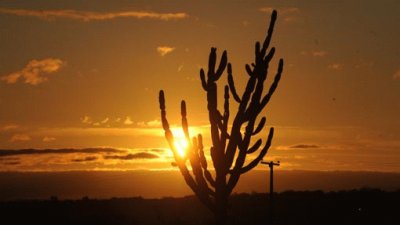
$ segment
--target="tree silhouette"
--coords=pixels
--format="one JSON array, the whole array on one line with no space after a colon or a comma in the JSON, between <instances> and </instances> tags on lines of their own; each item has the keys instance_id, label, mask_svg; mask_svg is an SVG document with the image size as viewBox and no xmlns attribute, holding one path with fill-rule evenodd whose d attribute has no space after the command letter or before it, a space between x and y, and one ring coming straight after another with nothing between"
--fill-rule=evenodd
<instances>
[{"instance_id":1,"label":"tree silhouette","mask_svg":"<svg viewBox=\"0 0 400 225\"><path fill-rule=\"evenodd\" d=\"M189 145L187 155L183 157L179 154L174 144L174 137L170 129L166 116L164 91L160 90L159 97L162 123L166 138L173 153L176 163L186 182L203 204L214 213L217 224L226 224L228 199L241 175L249 171L259 164L270 147L275 128L271 127L265 143L262 147L262 138L252 142L252 138L264 129L266 121L265 115L256 123L257 118L270 100L279 82L283 68L283 59L279 60L278 68L274 80L264 96L263 92L269 65L275 53L275 47L269 48L274 26L277 16L275 9L272 13L266 37L262 45L257 41L255 45L255 62L244 67L249 77L243 95L239 96L235 87L232 72L232 67L227 58L227 51L223 52L218 68L216 70L216 48L211 48L208 67L207 78L203 69L200 70L200 76L203 89L206 90L212 142L210 152L215 174L210 173L204 151L202 138L200 134L190 140L186 111L185 101L181 101L182 129ZM217 81L227 69L228 85L225 85L223 115L217 108ZM230 93L238 104L238 108L229 132L228 122L230 115L229 105ZM258 155L247 164L246 156L258 151ZM188 169L189 163L192 171Z\"/></svg>"}]
</instances>

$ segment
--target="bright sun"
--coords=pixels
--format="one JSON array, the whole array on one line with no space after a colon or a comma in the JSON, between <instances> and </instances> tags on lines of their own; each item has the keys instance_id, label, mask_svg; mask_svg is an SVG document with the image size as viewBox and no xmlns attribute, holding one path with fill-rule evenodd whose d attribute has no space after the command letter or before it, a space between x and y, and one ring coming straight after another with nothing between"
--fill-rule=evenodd
<instances>
[{"instance_id":1,"label":"bright sun","mask_svg":"<svg viewBox=\"0 0 400 225\"><path fill-rule=\"evenodd\" d=\"M181 128L173 128L171 129L174 136L174 145L176 149L179 156L184 157L187 153L189 145L189 144ZM189 128L191 134L192 133L195 131L193 128Z\"/></svg>"},{"instance_id":2,"label":"bright sun","mask_svg":"<svg viewBox=\"0 0 400 225\"><path fill-rule=\"evenodd\" d=\"M174 144L176 149L178 153L181 157L184 157L187 151L188 145L187 139L178 137L174 140Z\"/></svg>"}]
</instances>

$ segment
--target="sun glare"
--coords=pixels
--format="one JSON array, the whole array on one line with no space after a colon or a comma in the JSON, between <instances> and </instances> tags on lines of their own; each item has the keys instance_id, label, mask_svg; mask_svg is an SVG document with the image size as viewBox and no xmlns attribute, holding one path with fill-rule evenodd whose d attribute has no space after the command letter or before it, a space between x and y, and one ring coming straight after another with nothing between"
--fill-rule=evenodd
<instances>
[{"instance_id":1,"label":"sun glare","mask_svg":"<svg viewBox=\"0 0 400 225\"><path fill-rule=\"evenodd\" d=\"M179 155L179 156L184 157L187 153L189 146L189 144L181 128L175 127L173 128L171 128L171 130L174 136L174 145ZM189 133L191 134L198 133L197 129L192 128L194 127L189 127Z\"/></svg>"},{"instance_id":2,"label":"sun glare","mask_svg":"<svg viewBox=\"0 0 400 225\"><path fill-rule=\"evenodd\" d=\"M178 138L174 140L174 144L177 151L180 156L183 157L186 155L187 149L189 145L186 139L184 138L179 138L178 140Z\"/></svg>"}]
</instances>

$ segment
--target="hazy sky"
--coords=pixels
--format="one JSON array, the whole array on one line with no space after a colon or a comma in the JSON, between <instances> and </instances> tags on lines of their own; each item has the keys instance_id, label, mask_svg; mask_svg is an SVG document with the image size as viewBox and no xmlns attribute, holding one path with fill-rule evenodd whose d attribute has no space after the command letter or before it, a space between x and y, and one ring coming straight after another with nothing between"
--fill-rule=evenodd
<instances>
[{"instance_id":1,"label":"hazy sky","mask_svg":"<svg viewBox=\"0 0 400 225\"><path fill-rule=\"evenodd\" d=\"M187 101L189 122L195 132L201 132L208 138L205 92L200 88L199 69L207 66L210 47L217 47L219 53L226 49L233 68L238 89L242 92L246 79L244 65L253 61L255 40L263 40L272 8L278 9L278 18L272 44L278 49L270 71L272 76L279 58L284 58L285 64L281 82L266 111L269 126L276 127L274 141L266 159L281 160L283 169L342 170L363 170L400 171L400 2L396 0L372 1L314 1L238 1L129 1L59 0L12 1L2 0L0 7L0 149L65 149L59 152L15 154L0 152L0 170L105 169L170 168L171 154L165 150L167 146L159 121L158 90L165 89L169 119L172 124L180 123L179 105L182 98ZM90 148L107 147L121 151L94 151L75 152L74 148Z\"/></svg>"}]
</instances>

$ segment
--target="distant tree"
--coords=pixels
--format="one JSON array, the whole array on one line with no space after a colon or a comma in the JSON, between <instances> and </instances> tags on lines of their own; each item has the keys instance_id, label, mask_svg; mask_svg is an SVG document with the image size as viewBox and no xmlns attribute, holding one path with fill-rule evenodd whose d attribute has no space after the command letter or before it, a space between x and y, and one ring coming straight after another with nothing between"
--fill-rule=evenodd
<instances>
[{"instance_id":1,"label":"distant tree","mask_svg":"<svg viewBox=\"0 0 400 225\"><path fill-rule=\"evenodd\" d=\"M240 98L236 90L232 73L232 67L227 58L227 51L223 52L218 68L216 70L216 48L211 48L208 66L207 78L203 69L200 70L200 76L203 89L206 90L212 142L210 152L215 174L210 173L208 165L203 149L203 142L200 134L190 140L185 101L181 101L182 129L189 145L187 156L181 157L174 143L174 137L170 129L166 116L166 112L164 92L161 90L159 94L159 100L161 112L162 125L165 132L165 136L174 155L176 163L186 182L203 204L214 213L217 224L226 224L228 199L241 175L256 167L266 154L271 144L275 128L270 128L266 143L262 146L262 139L252 142L252 138L264 128L266 121L265 116L256 122L257 118L268 103L277 87L283 70L283 59L279 60L278 68L274 80L265 95L263 91L268 72L269 65L275 53L275 47L269 48L274 26L278 13L274 10L272 14L266 37L262 45L257 41L255 45L255 62L245 66L246 71L249 76L245 90ZM225 70L227 73L227 84L224 90L224 96L223 115L217 108L217 82ZM239 106L235 115L229 132L228 120L230 116L229 103L230 93ZM258 155L247 164L245 160L246 156L258 151ZM188 169L189 164L192 171Z\"/></svg>"}]
</instances>

